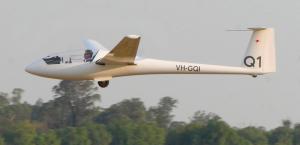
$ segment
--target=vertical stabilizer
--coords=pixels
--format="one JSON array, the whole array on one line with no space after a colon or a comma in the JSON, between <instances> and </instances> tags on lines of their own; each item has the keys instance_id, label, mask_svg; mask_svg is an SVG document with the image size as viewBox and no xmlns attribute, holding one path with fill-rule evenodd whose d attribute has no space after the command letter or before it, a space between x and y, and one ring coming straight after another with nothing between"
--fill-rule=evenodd
<instances>
[{"instance_id":1,"label":"vertical stabilizer","mask_svg":"<svg viewBox=\"0 0 300 145\"><path fill-rule=\"evenodd\" d=\"M244 66L249 68L256 69L258 73L263 73L261 74L275 72L276 70L275 42L275 38L274 29L272 28L248 28L253 31L248 47L246 55L243 61Z\"/></svg>"}]
</instances>

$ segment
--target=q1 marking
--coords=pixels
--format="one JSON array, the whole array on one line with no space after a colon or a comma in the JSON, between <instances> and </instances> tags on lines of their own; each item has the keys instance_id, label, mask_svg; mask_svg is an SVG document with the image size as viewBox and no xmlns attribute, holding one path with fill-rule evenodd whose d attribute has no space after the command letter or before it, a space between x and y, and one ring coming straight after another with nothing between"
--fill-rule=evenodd
<instances>
[{"instance_id":1,"label":"q1 marking","mask_svg":"<svg viewBox=\"0 0 300 145\"><path fill-rule=\"evenodd\" d=\"M200 72L200 66L192 65L176 65L176 69L177 71L181 71L196 72Z\"/></svg>"},{"instance_id":2,"label":"q1 marking","mask_svg":"<svg viewBox=\"0 0 300 145\"><path fill-rule=\"evenodd\" d=\"M248 67L255 67L256 65L256 60L258 61L258 65L260 69L261 67L262 61L262 57L260 56L259 55L256 59L252 56L246 56L244 59L244 64Z\"/></svg>"}]
</instances>

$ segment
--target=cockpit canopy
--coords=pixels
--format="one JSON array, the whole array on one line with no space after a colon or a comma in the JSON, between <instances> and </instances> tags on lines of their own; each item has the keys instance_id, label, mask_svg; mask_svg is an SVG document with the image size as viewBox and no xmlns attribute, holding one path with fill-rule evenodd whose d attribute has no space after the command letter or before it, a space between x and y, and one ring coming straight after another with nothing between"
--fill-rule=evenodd
<instances>
[{"instance_id":1,"label":"cockpit canopy","mask_svg":"<svg viewBox=\"0 0 300 145\"><path fill-rule=\"evenodd\" d=\"M76 63L83 63L92 62L97 54L98 52L98 50L82 49L78 50L75 50L58 53L53 54L43 58L44 62L50 65L51 64Z\"/></svg>"},{"instance_id":2,"label":"cockpit canopy","mask_svg":"<svg viewBox=\"0 0 300 145\"><path fill-rule=\"evenodd\" d=\"M108 50L107 49L97 42L93 40L89 39L84 39L83 42L85 49L82 49L67 51L59 53L56 53L43 58L44 61L48 64L54 64L73 63L85 63L95 61L97 60L94 60L98 53L100 53L99 54L104 52Z\"/></svg>"}]
</instances>

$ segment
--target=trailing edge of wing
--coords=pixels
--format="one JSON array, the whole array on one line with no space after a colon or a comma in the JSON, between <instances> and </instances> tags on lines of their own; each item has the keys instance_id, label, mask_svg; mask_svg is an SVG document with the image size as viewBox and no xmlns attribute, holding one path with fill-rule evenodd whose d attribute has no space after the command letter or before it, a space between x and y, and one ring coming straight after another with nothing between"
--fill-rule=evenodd
<instances>
[{"instance_id":1,"label":"trailing edge of wing","mask_svg":"<svg viewBox=\"0 0 300 145\"><path fill-rule=\"evenodd\" d=\"M134 62L137 52L140 40L140 36L136 35L128 35L123 38L110 52L101 59L97 60L96 63L97 64L101 65L105 64L120 65L130 65L134 64Z\"/></svg>"},{"instance_id":2,"label":"trailing edge of wing","mask_svg":"<svg viewBox=\"0 0 300 145\"><path fill-rule=\"evenodd\" d=\"M107 77L102 77L94 78L95 81L107 81L112 79L112 76L105 76Z\"/></svg>"}]
</instances>

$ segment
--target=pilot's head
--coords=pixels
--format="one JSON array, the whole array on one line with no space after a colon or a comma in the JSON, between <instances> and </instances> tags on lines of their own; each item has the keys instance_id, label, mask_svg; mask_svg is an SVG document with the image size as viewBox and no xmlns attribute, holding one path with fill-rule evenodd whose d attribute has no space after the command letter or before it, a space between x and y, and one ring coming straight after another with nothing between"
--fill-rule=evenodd
<instances>
[{"instance_id":1,"label":"pilot's head","mask_svg":"<svg viewBox=\"0 0 300 145\"><path fill-rule=\"evenodd\" d=\"M85 50L84 57L85 60L87 60L91 59L93 54L92 50Z\"/></svg>"}]
</instances>

